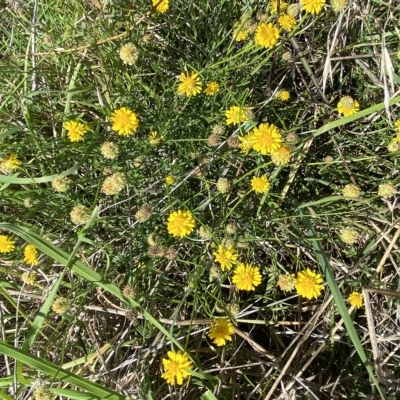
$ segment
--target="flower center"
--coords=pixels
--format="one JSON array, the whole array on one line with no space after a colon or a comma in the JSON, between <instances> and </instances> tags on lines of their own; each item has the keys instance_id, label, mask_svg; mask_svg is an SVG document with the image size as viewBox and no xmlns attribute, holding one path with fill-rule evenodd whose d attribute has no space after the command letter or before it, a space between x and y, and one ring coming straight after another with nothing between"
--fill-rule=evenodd
<instances>
[{"instance_id":1,"label":"flower center","mask_svg":"<svg viewBox=\"0 0 400 400\"><path fill-rule=\"evenodd\" d=\"M314 291L316 283L314 278L312 277L306 276L308 277L305 277L302 283L303 287L308 291Z\"/></svg>"},{"instance_id":2,"label":"flower center","mask_svg":"<svg viewBox=\"0 0 400 400\"><path fill-rule=\"evenodd\" d=\"M349 109L353 107L354 105L354 100L350 97L345 97L344 99L343 97L342 103L343 107Z\"/></svg>"},{"instance_id":3,"label":"flower center","mask_svg":"<svg viewBox=\"0 0 400 400\"><path fill-rule=\"evenodd\" d=\"M273 137L269 134L265 134L263 138L263 142L265 146L271 146L274 142Z\"/></svg>"},{"instance_id":4,"label":"flower center","mask_svg":"<svg viewBox=\"0 0 400 400\"><path fill-rule=\"evenodd\" d=\"M189 89L193 89L195 86L195 81L193 79L189 78L187 78L186 83L187 88Z\"/></svg>"},{"instance_id":5,"label":"flower center","mask_svg":"<svg viewBox=\"0 0 400 400\"><path fill-rule=\"evenodd\" d=\"M176 227L181 228L185 227L186 225L186 220L185 216L179 215L177 215L175 220L174 222Z\"/></svg>"},{"instance_id":6,"label":"flower center","mask_svg":"<svg viewBox=\"0 0 400 400\"><path fill-rule=\"evenodd\" d=\"M253 279L252 274L248 273L245 273L242 275L242 279L243 283L249 286L252 286Z\"/></svg>"},{"instance_id":7,"label":"flower center","mask_svg":"<svg viewBox=\"0 0 400 400\"><path fill-rule=\"evenodd\" d=\"M228 259L225 254L219 254L217 257L219 263L224 264L226 264L228 261Z\"/></svg>"},{"instance_id":8,"label":"flower center","mask_svg":"<svg viewBox=\"0 0 400 400\"><path fill-rule=\"evenodd\" d=\"M180 368L179 363L175 361L171 361L168 367L169 371L170 371L171 375L176 375L180 372Z\"/></svg>"}]
</instances>

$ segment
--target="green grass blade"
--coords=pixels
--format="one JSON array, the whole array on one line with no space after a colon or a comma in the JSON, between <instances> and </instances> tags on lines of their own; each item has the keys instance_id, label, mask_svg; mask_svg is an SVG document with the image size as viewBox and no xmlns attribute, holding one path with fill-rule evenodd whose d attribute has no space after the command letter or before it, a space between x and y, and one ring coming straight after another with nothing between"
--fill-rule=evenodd
<instances>
[{"instance_id":1,"label":"green grass blade","mask_svg":"<svg viewBox=\"0 0 400 400\"><path fill-rule=\"evenodd\" d=\"M0 353L12 358L37 370L49 375L54 379L70 384L88 392L99 398L111 400L125 400L125 396L121 395L98 384L78 376L68 371L62 369L56 365L18 349L0 340Z\"/></svg>"}]
</instances>

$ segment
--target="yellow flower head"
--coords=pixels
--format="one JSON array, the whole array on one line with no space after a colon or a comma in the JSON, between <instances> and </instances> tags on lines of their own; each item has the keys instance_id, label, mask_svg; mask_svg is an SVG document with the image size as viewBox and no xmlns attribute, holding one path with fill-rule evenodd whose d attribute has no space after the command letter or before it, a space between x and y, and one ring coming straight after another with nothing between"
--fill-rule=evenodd
<instances>
[{"instance_id":1,"label":"yellow flower head","mask_svg":"<svg viewBox=\"0 0 400 400\"><path fill-rule=\"evenodd\" d=\"M168 233L175 237L179 237L182 238L190 234L193 230L195 226L195 221L190 211L185 211L180 210L172 212L169 216L167 223L167 227Z\"/></svg>"},{"instance_id":2,"label":"yellow flower head","mask_svg":"<svg viewBox=\"0 0 400 400\"><path fill-rule=\"evenodd\" d=\"M241 137L239 136L238 138L240 142L238 145L238 146L243 154L248 154L248 152L252 149L253 145L253 141L252 140L253 136L253 132L251 132L249 133L243 137Z\"/></svg>"},{"instance_id":3,"label":"yellow flower head","mask_svg":"<svg viewBox=\"0 0 400 400\"><path fill-rule=\"evenodd\" d=\"M215 257L215 262L218 262L220 265L222 270L230 270L235 263L236 265L236 261L238 257L238 255L233 247L231 247L225 248L221 245L218 246L218 251L213 253Z\"/></svg>"},{"instance_id":4,"label":"yellow flower head","mask_svg":"<svg viewBox=\"0 0 400 400\"><path fill-rule=\"evenodd\" d=\"M254 176L251 180L251 188L257 193L264 193L268 191L270 187L270 183L268 179L265 175L261 176L262 177Z\"/></svg>"},{"instance_id":5,"label":"yellow flower head","mask_svg":"<svg viewBox=\"0 0 400 400\"><path fill-rule=\"evenodd\" d=\"M353 184L347 184L342 190L342 195L350 199L356 199L360 197L360 188L357 186Z\"/></svg>"},{"instance_id":6,"label":"yellow flower head","mask_svg":"<svg viewBox=\"0 0 400 400\"><path fill-rule=\"evenodd\" d=\"M85 133L89 130L88 126L79 122L73 121L67 121L64 125L64 127L71 142L76 142L83 141L83 137Z\"/></svg>"},{"instance_id":7,"label":"yellow flower head","mask_svg":"<svg viewBox=\"0 0 400 400\"><path fill-rule=\"evenodd\" d=\"M248 120L248 116L246 112L243 108L236 106L232 106L227 110L225 111L226 121L226 125L232 124L237 125L247 121Z\"/></svg>"},{"instance_id":8,"label":"yellow flower head","mask_svg":"<svg viewBox=\"0 0 400 400\"><path fill-rule=\"evenodd\" d=\"M125 174L118 172L116 172L110 176L105 179L102 186L102 192L106 194L107 195L115 195L119 193L125 186L127 181L126 182L126 178Z\"/></svg>"},{"instance_id":9,"label":"yellow flower head","mask_svg":"<svg viewBox=\"0 0 400 400\"><path fill-rule=\"evenodd\" d=\"M392 183L388 182L389 183L384 183L380 185L379 186L378 195L386 199L393 197L396 193L397 192L396 189Z\"/></svg>"},{"instance_id":10,"label":"yellow flower head","mask_svg":"<svg viewBox=\"0 0 400 400\"><path fill-rule=\"evenodd\" d=\"M233 33L235 41L239 42L247 39L249 35L249 31L247 29L243 28L241 29L234 29Z\"/></svg>"},{"instance_id":11,"label":"yellow flower head","mask_svg":"<svg viewBox=\"0 0 400 400\"><path fill-rule=\"evenodd\" d=\"M176 385L174 384L182 385L183 381L186 377L191 375L190 371L193 367L193 365L189 358L187 354L180 351L176 352L171 351L167 352L168 358L161 359L164 367L164 372L161 376L166 380L169 385Z\"/></svg>"},{"instance_id":12,"label":"yellow flower head","mask_svg":"<svg viewBox=\"0 0 400 400\"><path fill-rule=\"evenodd\" d=\"M353 292L349 295L348 300L350 304L350 305L356 308L361 308L363 304L363 297L361 293L355 292Z\"/></svg>"},{"instance_id":13,"label":"yellow flower head","mask_svg":"<svg viewBox=\"0 0 400 400\"><path fill-rule=\"evenodd\" d=\"M171 185L173 184L175 180L174 177L169 175L169 177L168 175L165 179L165 181L167 185Z\"/></svg>"},{"instance_id":14,"label":"yellow flower head","mask_svg":"<svg viewBox=\"0 0 400 400\"><path fill-rule=\"evenodd\" d=\"M341 99L338 103L337 108L339 113L344 115L344 117L350 116L359 111L359 103L351 97L349 96L345 96L341 98Z\"/></svg>"},{"instance_id":15,"label":"yellow flower head","mask_svg":"<svg viewBox=\"0 0 400 400\"><path fill-rule=\"evenodd\" d=\"M270 13L272 14L276 14L278 11L278 1L276 0L272 0L270 4ZM279 2L279 12L281 13L285 11L287 9L288 5L285 1L281 0Z\"/></svg>"},{"instance_id":16,"label":"yellow flower head","mask_svg":"<svg viewBox=\"0 0 400 400\"><path fill-rule=\"evenodd\" d=\"M289 146L285 145L282 145L279 149L271 153L271 159L274 163L274 164L283 166L288 164L290 160L291 155L291 151Z\"/></svg>"},{"instance_id":17,"label":"yellow flower head","mask_svg":"<svg viewBox=\"0 0 400 400\"><path fill-rule=\"evenodd\" d=\"M278 20L279 26L283 29L289 32L292 31L293 28L295 24L296 20L291 16L285 14L281 16L280 16Z\"/></svg>"},{"instance_id":18,"label":"yellow flower head","mask_svg":"<svg viewBox=\"0 0 400 400\"><path fill-rule=\"evenodd\" d=\"M11 155L4 157L0 165L0 169L2 169L5 173L9 174L20 166L22 162L17 158L16 154L9 154Z\"/></svg>"},{"instance_id":19,"label":"yellow flower head","mask_svg":"<svg viewBox=\"0 0 400 400\"><path fill-rule=\"evenodd\" d=\"M290 92L286 90L281 90L276 93L274 97L276 97L274 98L283 102L285 102L289 100L290 98Z\"/></svg>"},{"instance_id":20,"label":"yellow flower head","mask_svg":"<svg viewBox=\"0 0 400 400\"><path fill-rule=\"evenodd\" d=\"M197 73L193 73L189 75L189 73L186 73L186 74L182 72L179 78L180 83L179 83L177 91L178 91L178 94L183 95L190 96L194 96L201 92L201 88L202 84L200 79Z\"/></svg>"},{"instance_id":21,"label":"yellow flower head","mask_svg":"<svg viewBox=\"0 0 400 400\"><path fill-rule=\"evenodd\" d=\"M400 134L400 120L396 120L394 123L395 130L397 134Z\"/></svg>"},{"instance_id":22,"label":"yellow flower head","mask_svg":"<svg viewBox=\"0 0 400 400\"><path fill-rule=\"evenodd\" d=\"M112 129L120 135L131 135L138 129L139 123L138 115L128 108L126 107L121 107L111 113L110 119L112 123Z\"/></svg>"},{"instance_id":23,"label":"yellow flower head","mask_svg":"<svg viewBox=\"0 0 400 400\"><path fill-rule=\"evenodd\" d=\"M319 297L324 287L320 284L323 282L321 275L307 268L305 271L299 272L295 281L295 286L297 293L301 296L306 298L310 300L313 298Z\"/></svg>"},{"instance_id":24,"label":"yellow flower head","mask_svg":"<svg viewBox=\"0 0 400 400\"><path fill-rule=\"evenodd\" d=\"M215 95L219 90L219 85L217 82L213 81L208 84L204 91L206 95L211 96Z\"/></svg>"},{"instance_id":25,"label":"yellow flower head","mask_svg":"<svg viewBox=\"0 0 400 400\"><path fill-rule=\"evenodd\" d=\"M300 0L300 4L301 4L303 10L309 13L314 14L319 14L322 10L325 3L325 0Z\"/></svg>"},{"instance_id":26,"label":"yellow flower head","mask_svg":"<svg viewBox=\"0 0 400 400\"><path fill-rule=\"evenodd\" d=\"M216 318L210 325L210 331L208 335L213 341L217 346L221 346L225 345L227 341L231 341L234 333L234 327L228 319L224 318Z\"/></svg>"},{"instance_id":27,"label":"yellow flower head","mask_svg":"<svg viewBox=\"0 0 400 400\"><path fill-rule=\"evenodd\" d=\"M125 64L132 65L137 61L138 57L138 50L136 46L132 43L127 43L122 46L120 50L120 57L121 59Z\"/></svg>"},{"instance_id":28,"label":"yellow flower head","mask_svg":"<svg viewBox=\"0 0 400 400\"><path fill-rule=\"evenodd\" d=\"M275 125L266 123L261 123L258 128L255 128L252 135L253 149L258 152L264 155L272 153L280 148L283 140L281 135L278 129Z\"/></svg>"},{"instance_id":29,"label":"yellow flower head","mask_svg":"<svg viewBox=\"0 0 400 400\"><path fill-rule=\"evenodd\" d=\"M153 146L155 147L159 145L161 141L164 137L163 135L159 135L158 132L154 131L152 131L148 136L149 143Z\"/></svg>"},{"instance_id":30,"label":"yellow flower head","mask_svg":"<svg viewBox=\"0 0 400 400\"><path fill-rule=\"evenodd\" d=\"M357 241L358 237L359 236L357 231L353 228L349 227L344 227L346 228L341 229L339 236L342 241L347 244L351 245L355 243Z\"/></svg>"},{"instance_id":31,"label":"yellow flower head","mask_svg":"<svg viewBox=\"0 0 400 400\"><path fill-rule=\"evenodd\" d=\"M156 11L160 13L165 13L169 8L169 0L152 0L152 3L153 7L156 7Z\"/></svg>"},{"instance_id":32,"label":"yellow flower head","mask_svg":"<svg viewBox=\"0 0 400 400\"><path fill-rule=\"evenodd\" d=\"M232 278L232 282L236 285L237 289L242 290L250 291L255 289L261 282L262 278L260 271L258 267L254 267L250 264L242 264L244 263L238 265L234 272L234 274Z\"/></svg>"},{"instance_id":33,"label":"yellow flower head","mask_svg":"<svg viewBox=\"0 0 400 400\"><path fill-rule=\"evenodd\" d=\"M296 282L294 274L283 274L285 275L280 275L278 280L277 284L281 290L287 292L292 291L295 287L295 282Z\"/></svg>"},{"instance_id":34,"label":"yellow flower head","mask_svg":"<svg viewBox=\"0 0 400 400\"><path fill-rule=\"evenodd\" d=\"M271 23L261 23L258 27L255 34L255 43L266 48L270 48L272 47L277 43L280 36L279 33L279 29Z\"/></svg>"},{"instance_id":35,"label":"yellow flower head","mask_svg":"<svg viewBox=\"0 0 400 400\"><path fill-rule=\"evenodd\" d=\"M15 246L15 242L9 236L5 235L0 235L0 253L8 253L14 250Z\"/></svg>"},{"instance_id":36,"label":"yellow flower head","mask_svg":"<svg viewBox=\"0 0 400 400\"><path fill-rule=\"evenodd\" d=\"M38 265L39 262L37 258L37 251L36 247L32 244L30 244L26 246L24 250L24 262L31 265Z\"/></svg>"}]
</instances>

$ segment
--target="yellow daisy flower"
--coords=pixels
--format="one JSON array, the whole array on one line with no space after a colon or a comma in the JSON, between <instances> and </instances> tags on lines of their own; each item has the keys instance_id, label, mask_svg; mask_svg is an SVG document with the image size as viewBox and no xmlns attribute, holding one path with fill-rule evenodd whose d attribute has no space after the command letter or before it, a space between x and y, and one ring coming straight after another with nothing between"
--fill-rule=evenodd
<instances>
[{"instance_id":1,"label":"yellow daisy flower","mask_svg":"<svg viewBox=\"0 0 400 400\"><path fill-rule=\"evenodd\" d=\"M323 282L321 275L307 268L305 271L299 272L295 281L295 286L297 293L301 296L306 298L310 300L313 298L319 297L324 287L320 284Z\"/></svg>"},{"instance_id":2,"label":"yellow daisy flower","mask_svg":"<svg viewBox=\"0 0 400 400\"><path fill-rule=\"evenodd\" d=\"M246 29L239 29L241 30L234 29L234 31L233 33L235 41L239 42L247 39L249 35L249 31Z\"/></svg>"},{"instance_id":3,"label":"yellow daisy flower","mask_svg":"<svg viewBox=\"0 0 400 400\"><path fill-rule=\"evenodd\" d=\"M8 253L14 250L15 246L15 242L9 236L5 235L0 235L0 253Z\"/></svg>"},{"instance_id":4,"label":"yellow daisy flower","mask_svg":"<svg viewBox=\"0 0 400 400\"><path fill-rule=\"evenodd\" d=\"M228 319L224 318L216 318L210 325L210 331L208 335L213 341L217 346L221 346L225 345L227 341L231 341L234 333L234 327L232 323Z\"/></svg>"},{"instance_id":5,"label":"yellow daisy flower","mask_svg":"<svg viewBox=\"0 0 400 400\"><path fill-rule=\"evenodd\" d=\"M37 258L37 250L35 246L31 244L30 244L26 246L24 250L24 262L31 265L38 265L39 262Z\"/></svg>"},{"instance_id":6,"label":"yellow daisy flower","mask_svg":"<svg viewBox=\"0 0 400 400\"><path fill-rule=\"evenodd\" d=\"M356 308L361 308L363 304L363 297L361 293L355 292L353 292L349 295L348 300L350 304L350 305Z\"/></svg>"},{"instance_id":7,"label":"yellow daisy flower","mask_svg":"<svg viewBox=\"0 0 400 400\"><path fill-rule=\"evenodd\" d=\"M169 0L152 0L152 3L153 7L156 7L156 11L161 13L165 13L169 8Z\"/></svg>"},{"instance_id":8,"label":"yellow daisy flower","mask_svg":"<svg viewBox=\"0 0 400 400\"><path fill-rule=\"evenodd\" d=\"M169 216L167 223L167 227L168 233L175 237L179 237L182 238L190 234L193 230L195 226L195 221L190 211L185 211L180 210L172 212Z\"/></svg>"},{"instance_id":9,"label":"yellow daisy flower","mask_svg":"<svg viewBox=\"0 0 400 400\"><path fill-rule=\"evenodd\" d=\"M161 376L166 380L169 385L176 385L174 384L182 385L185 378L191 375L190 371L193 367L193 365L189 358L187 354L180 351L176 352L172 351L167 352L168 358L161 359L164 367L164 372Z\"/></svg>"},{"instance_id":10,"label":"yellow daisy flower","mask_svg":"<svg viewBox=\"0 0 400 400\"><path fill-rule=\"evenodd\" d=\"M202 84L200 79L198 75L198 73L193 73L189 75L189 73L186 73L186 74L182 72L179 78L180 83L177 90L179 95L194 96L201 92L201 88Z\"/></svg>"},{"instance_id":11,"label":"yellow daisy flower","mask_svg":"<svg viewBox=\"0 0 400 400\"><path fill-rule=\"evenodd\" d=\"M221 245L218 246L218 251L213 253L215 257L215 262L218 262L220 265L222 270L230 270L235 263L236 265L236 261L238 257L238 255L233 247L231 247L225 248Z\"/></svg>"},{"instance_id":12,"label":"yellow daisy flower","mask_svg":"<svg viewBox=\"0 0 400 400\"><path fill-rule=\"evenodd\" d=\"M258 267L254 267L250 264L239 264L235 270L232 278L232 282L236 285L237 289L242 290L250 291L255 289L261 282L262 278L260 271Z\"/></svg>"},{"instance_id":13,"label":"yellow daisy flower","mask_svg":"<svg viewBox=\"0 0 400 400\"><path fill-rule=\"evenodd\" d=\"M319 14L322 10L325 3L325 0L300 0L300 4L301 4L303 10L309 13L314 14Z\"/></svg>"},{"instance_id":14,"label":"yellow daisy flower","mask_svg":"<svg viewBox=\"0 0 400 400\"><path fill-rule=\"evenodd\" d=\"M271 153L271 159L274 163L274 164L282 166L286 165L290 162L291 152L290 147L286 145L282 145L279 149Z\"/></svg>"},{"instance_id":15,"label":"yellow daisy flower","mask_svg":"<svg viewBox=\"0 0 400 400\"><path fill-rule=\"evenodd\" d=\"M264 155L272 153L280 148L283 140L281 135L278 129L275 125L266 123L261 123L258 128L255 128L252 135L253 149L258 152Z\"/></svg>"},{"instance_id":16,"label":"yellow daisy flower","mask_svg":"<svg viewBox=\"0 0 400 400\"><path fill-rule=\"evenodd\" d=\"M359 111L359 103L351 97L349 96L345 96L341 98L341 99L338 103L337 108L339 113L344 115L344 117L350 116Z\"/></svg>"},{"instance_id":17,"label":"yellow daisy flower","mask_svg":"<svg viewBox=\"0 0 400 400\"><path fill-rule=\"evenodd\" d=\"M280 36L279 33L279 29L271 23L261 23L258 27L255 34L255 43L266 48L270 48L272 47L277 43Z\"/></svg>"},{"instance_id":18,"label":"yellow daisy flower","mask_svg":"<svg viewBox=\"0 0 400 400\"><path fill-rule=\"evenodd\" d=\"M19 167L22 163L17 157L16 154L12 153L4 158L3 159L0 165L0 169L1 169L6 173L8 174Z\"/></svg>"},{"instance_id":19,"label":"yellow daisy flower","mask_svg":"<svg viewBox=\"0 0 400 400\"><path fill-rule=\"evenodd\" d=\"M165 179L165 181L167 185L171 185L173 184L175 180L173 176L167 176Z\"/></svg>"},{"instance_id":20,"label":"yellow daisy flower","mask_svg":"<svg viewBox=\"0 0 400 400\"><path fill-rule=\"evenodd\" d=\"M296 20L292 17L288 15L284 14L285 15L280 16L278 20L279 26L286 31L291 32L295 24Z\"/></svg>"},{"instance_id":21,"label":"yellow daisy flower","mask_svg":"<svg viewBox=\"0 0 400 400\"><path fill-rule=\"evenodd\" d=\"M128 108L126 107L121 107L111 113L110 119L112 123L112 129L120 135L131 135L138 129L139 123L138 115Z\"/></svg>"},{"instance_id":22,"label":"yellow daisy flower","mask_svg":"<svg viewBox=\"0 0 400 400\"><path fill-rule=\"evenodd\" d=\"M251 180L251 188L257 193L264 193L268 191L270 187L270 183L268 179L265 175L261 176L262 177L254 176Z\"/></svg>"},{"instance_id":23,"label":"yellow daisy flower","mask_svg":"<svg viewBox=\"0 0 400 400\"><path fill-rule=\"evenodd\" d=\"M89 130L87 125L74 121L67 121L64 125L64 127L71 142L76 142L83 141L83 137L85 133Z\"/></svg>"},{"instance_id":24,"label":"yellow daisy flower","mask_svg":"<svg viewBox=\"0 0 400 400\"><path fill-rule=\"evenodd\" d=\"M286 90L282 90L278 92L274 95L275 99L279 100L283 102L285 102L289 100L290 98L290 92Z\"/></svg>"},{"instance_id":25,"label":"yellow daisy flower","mask_svg":"<svg viewBox=\"0 0 400 400\"><path fill-rule=\"evenodd\" d=\"M243 108L236 106L232 106L227 110L225 111L226 121L226 125L232 124L237 125L248 120L248 116L246 112Z\"/></svg>"},{"instance_id":26,"label":"yellow daisy flower","mask_svg":"<svg viewBox=\"0 0 400 400\"><path fill-rule=\"evenodd\" d=\"M219 85L217 82L213 81L214 82L210 82L204 90L205 94L209 96L212 96L219 91Z\"/></svg>"}]
</instances>

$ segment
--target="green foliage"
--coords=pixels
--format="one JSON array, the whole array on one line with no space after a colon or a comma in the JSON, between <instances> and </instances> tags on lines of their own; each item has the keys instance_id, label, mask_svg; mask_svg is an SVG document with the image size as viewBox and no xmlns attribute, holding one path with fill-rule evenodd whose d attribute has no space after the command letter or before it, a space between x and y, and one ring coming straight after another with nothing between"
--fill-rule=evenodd
<instances>
[{"instance_id":1,"label":"green foliage","mask_svg":"<svg viewBox=\"0 0 400 400\"><path fill-rule=\"evenodd\" d=\"M390 182L399 188L398 151L388 152L399 140L398 110L398 31L391 28L395 17L394 5L374 1L366 8L353 1L340 13L335 13L330 3L316 16L302 10L291 33L280 30L279 42L269 49L258 46L254 39L254 28L262 22L277 24L279 16L270 12L272 2L212 0L189 2L170 0L167 13L157 12L151 1L45 0L39 2L8 0L0 13L1 57L0 108L0 169L1 235L7 235L16 243L13 251L1 253L0 296L5 307L0 316L3 335L0 348L8 378L0 378L1 398L27 398L44 382L54 395L77 399L96 398L197 399L276 398L285 391L301 398L312 394L317 398L358 398L371 394L371 382L382 398L396 393L398 349L387 339L377 343L382 358L377 360L371 331L381 338L397 334L396 302L387 296L374 295L374 328L363 310L348 310L347 295L368 286L398 290L398 245L386 254L397 229L397 196L385 200L377 195L380 183ZM262 122L276 125L290 151L290 161L280 166L273 155L241 151L237 139L252 135ZM259 267L263 279L253 292L239 291L232 282L233 270L221 270L214 255L219 245L236 248L239 262ZM308 300L282 288L280 279L307 269L320 273L326 284L320 297ZM195 367L183 386L168 386L163 377L163 360L169 350L187 352ZM167 218L176 210L191 210L197 226L182 239L168 233ZM223 315L235 325L236 332L224 347L217 347L207 335L210 321ZM122 106L135 112L140 124L132 135L118 135L110 118ZM181 72L200 76L203 92L189 97L177 93ZM105 195L104 180L118 171L127 181L116 195ZM358 101L360 110L345 118L338 113L337 104L344 95ZM81 141L71 141L64 123L78 121L88 130ZM232 106L242 107L247 122L227 125L225 112ZM250 183L253 176L267 176L272 186L266 193L255 193ZM24 247L28 242L38 247L39 266L24 263ZM120 57L120 48L131 42L139 53L136 61L128 64ZM348 246L338 238L342 228L351 226L359 233L357 242ZM361 196L355 200L343 197L342 188L350 182L360 187ZM90 211L79 226L71 220L71 211L80 204ZM105 141L118 145L118 156L113 159L104 157L100 147ZM62 315L53 311L54 299L65 298L72 307ZM53 181L61 174L73 182L65 191L59 191ZM23 280L23 272L36 272L39 278L32 286ZM231 186L225 194L216 189L219 178L226 178ZM10 171L6 160L14 153L22 164ZM220 91L208 97L203 89L215 80ZM234 34L238 28L250 31L247 40L236 41ZM290 92L289 101L278 100L282 89ZM151 132L158 132L159 144L149 142ZM168 175L175 179L170 186L164 181Z\"/></svg>"}]
</instances>

